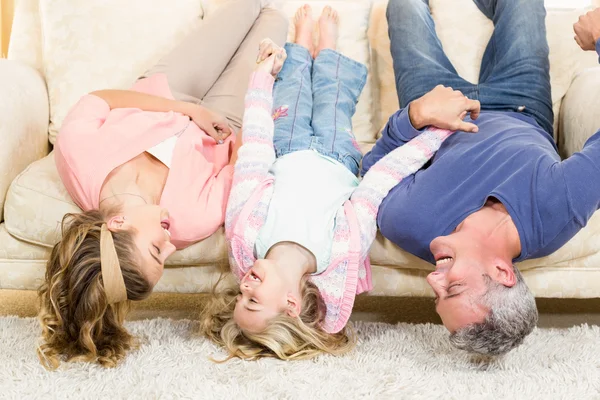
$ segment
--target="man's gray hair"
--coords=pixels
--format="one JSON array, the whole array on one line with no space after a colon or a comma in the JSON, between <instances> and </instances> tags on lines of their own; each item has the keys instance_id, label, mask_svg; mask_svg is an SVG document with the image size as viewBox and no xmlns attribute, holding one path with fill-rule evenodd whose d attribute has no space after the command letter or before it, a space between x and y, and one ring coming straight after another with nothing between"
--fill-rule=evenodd
<instances>
[{"instance_id":1,"label":"man's gray hair","mask_svg":"<svg viewBox=\"0 0 600 400\"><path fill-rule=\"evenodd\" d=\"M469 352L495 356L505 354L522 343L525 337L531 333L538 321L538 313L534 297L527 286L519 270L513 266L516 279L516 284L512 287L507 287L495 281L488 274L484 275L488 290L481 298L481 304L491 309L483 322L472 324L458 330L450 335L450 341L456 347Z\"/></svg>"}]
</instances>

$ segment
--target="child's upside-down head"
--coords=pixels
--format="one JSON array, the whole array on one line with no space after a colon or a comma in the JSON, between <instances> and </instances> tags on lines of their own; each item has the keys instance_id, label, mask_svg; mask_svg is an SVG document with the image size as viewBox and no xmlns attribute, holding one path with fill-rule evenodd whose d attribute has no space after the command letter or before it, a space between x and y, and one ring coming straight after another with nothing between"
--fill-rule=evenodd
<instances>
[{"instance_id":1,"label":"child's upside-down head","mask_svg":"<svg viewBox=\"0 0 600 400\"><path fill-rule=\"evenodd\" d=\"M299 291L301 301L298 314L287 312L285 308L278 312L271 307L257 319L236 318L236 308L245 306L242 299L244 295L240 288L228 290L214 297L205 308L201 320L201 330L203 334L226 349L230 355L225 360L236 357L249 360L267 357L271 357L287 360L309 359L323 353L338 355L350 351L354 346L353 337L347 334L346 329L334 334L327 333L321 327L326 310L318 288L306 277L302 279Z\"/></svg>"}]
</instances>

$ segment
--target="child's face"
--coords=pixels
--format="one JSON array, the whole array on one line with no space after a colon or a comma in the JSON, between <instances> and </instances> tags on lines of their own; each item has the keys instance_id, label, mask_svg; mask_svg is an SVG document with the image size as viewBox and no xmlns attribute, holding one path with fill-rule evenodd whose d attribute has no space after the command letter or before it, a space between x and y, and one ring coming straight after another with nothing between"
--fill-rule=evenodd
<instances>
[{"instance_id":1,"label":"child's face","mask_svg":"<svg viewBox=\"0 0 600 400\"><path fill-rule=\"evenodd\" d=\"M256 261L254 265L241 280L240 287L241 293L238 297L234 312L234 319L241 329L251 332L259 332L265 329L269 320L284 312L294 315L296 311L295 306L300 304L300 282L294 284L289 282L283 273L283 268L277 266L273 260L262 259Z\"/></svg>"}]
</instances>

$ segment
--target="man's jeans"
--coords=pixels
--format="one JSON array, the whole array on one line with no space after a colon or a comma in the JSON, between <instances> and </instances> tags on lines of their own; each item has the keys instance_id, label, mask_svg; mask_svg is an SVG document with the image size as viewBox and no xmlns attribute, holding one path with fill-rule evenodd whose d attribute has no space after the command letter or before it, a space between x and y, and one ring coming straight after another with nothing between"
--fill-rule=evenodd
<instances>
[{"instance_id":1,"label":"man's jeans","mask_svg":"<svg viewBox=\"0 0 600 400\"><path fill-rule=\"evenodd\" d=\"M289 43L285 46L288 56L274 86L274 118L275 122L274 145L277 157L297 151L311 149L340 162L357 176L362 154L353 136L351 119L355 111L358 98L365 85L367 76L367 67L330 49L322 50L314 61L307 48Z\"/></svg>"},{"instance_id":2,"label":"man's jeans","mask_svg":"<svg viewBox=\"0 0 600 400\"><path fill-rule=\"evenodd\" d=\"M430 91L437 85L441 84L463 92L467 97L480 101L482 110L521 112L534 118L543 129L552 134L553 130L553 117L549 71L549 50L546 37L544 0L473 0L481 11L494 22L495 29L483 56L479 80L477 86L460 77L445 54L437 36L427 0L390 0L387 11L387 15L398 97L401 108Z\"/></svg>"}]
</instances>

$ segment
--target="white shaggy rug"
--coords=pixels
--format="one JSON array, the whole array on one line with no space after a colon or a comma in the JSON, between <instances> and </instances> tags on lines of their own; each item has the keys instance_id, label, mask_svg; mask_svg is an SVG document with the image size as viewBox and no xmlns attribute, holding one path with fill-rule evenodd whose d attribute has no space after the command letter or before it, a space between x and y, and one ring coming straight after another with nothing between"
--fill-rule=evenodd
<instances>
[{"instance_id":1,"label":"white shaggy rug","mask_svg":"<svg viewBox=\"0 0 600 400\"><path fill-rule=\"evenodd\" d=\"M0 399L19 399L172 399L187 398L210 399L388 399L495 399L500 398L523 399L577 399L600 398L600 327L585 325L568 329L538 329L526 340L525 344L502 359L491 362L473 360L463 353L453 350L447 341L443 327L434 325L355 323L360 340L357 350L345 357L323 356L313 361L293 362L263 360L256 362L231 361L224 364L214 364L207 357L224 355L219 349L195 334L196 327L193 322L159 319L128 323L130 330L148 340L141 349L131 354L119 368L109 370L86 364L66 364L57 372L48 372L41 367L35 355L35 348L40 330L35 319L0 318Z\"/></svg>"}]
</instances>

